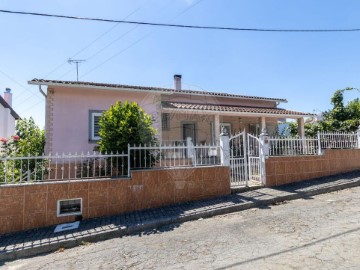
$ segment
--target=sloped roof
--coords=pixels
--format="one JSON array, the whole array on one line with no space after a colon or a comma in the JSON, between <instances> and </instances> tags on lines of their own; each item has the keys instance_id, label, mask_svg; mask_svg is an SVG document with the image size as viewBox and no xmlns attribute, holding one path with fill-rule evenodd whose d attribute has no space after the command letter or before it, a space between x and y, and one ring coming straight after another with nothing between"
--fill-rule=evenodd
<instances>
[{"instance_id":1,"label":"sloped roof","mask_svg":"<svg viewBox=\"0 0 360 270\"><path fill-rule=\"evenodd\" d=\"M128 85L118 84L98 83L94 82L72 81L49 80L41 79L34 79L28 82L29 84L42 85L55 86L59 86L86 87L109 88L109 90L116 90L114 89L123 90L151 91L170 94L187 94L208 96L223 97L236 98L247 99L260 100L282 102L287 102L287 100L282 98L276 98L262 97L242 95L232 94L220 92L212 92L192 90L175 90L170 88L166 88L143 86Z\"/></svg>"},{"instance_id":2,"label":"sloped roof","mask_svg":"<svg viewBox=\"0 0 360 270\"><path fill-rule=\"evenodd\" d=\"M11 115L17 120L21 117L13 110L13 109L5 100L0 94L0 104L5 108L9 108L10 110Z\"/></svg>"},{"instance_id":3,"label":"sloped roof","mask_svg":"<svg viewBox=\"0 0 360 270\"><path fill-rule=\"evenodd\" d=\"M201 104L190 103L170 102L162 102L162 108L166 110L166 109L173 110L193 110L213 112L231 112L238 113L261 114L267 114L283 116L297 116L301 117L308 116L312 116L315 114L294 111L278 108L251 107L243 106L223 105Z\"/></svg>"}]
</instances>

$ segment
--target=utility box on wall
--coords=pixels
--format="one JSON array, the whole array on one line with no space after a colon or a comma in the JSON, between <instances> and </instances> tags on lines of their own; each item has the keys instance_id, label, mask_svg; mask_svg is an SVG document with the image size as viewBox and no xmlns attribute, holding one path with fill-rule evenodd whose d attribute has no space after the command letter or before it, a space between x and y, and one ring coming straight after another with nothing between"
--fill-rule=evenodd
<instances>
[{"instance_id":1,"label":"utility box on wall","mask_svg":"<svg viewBox=\"0 0 360 270\"><path fill-rule=\"evenodd\" d=\"M58 200L57 205L57 215L58 217L62 216L81 215L82 213L82 198L76 198L74 199Z\"/></svg>"}]
</instances>

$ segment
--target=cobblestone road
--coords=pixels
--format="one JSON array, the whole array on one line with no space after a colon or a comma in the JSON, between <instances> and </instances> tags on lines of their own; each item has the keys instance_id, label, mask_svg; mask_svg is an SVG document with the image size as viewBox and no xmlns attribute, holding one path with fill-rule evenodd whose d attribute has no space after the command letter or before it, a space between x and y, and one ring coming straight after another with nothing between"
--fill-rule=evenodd
<instances>
[{"instance_id":1,"label":"cobblestone road","mask_svg":"<svg viewBox=\"0 0 360 270\"><path fill-rule=\"evenodd\" d=\"M190 269L360 269L360 187L289 202L260 209L252 209L232 214L191 222L170 227L164 227L157 231L105 241L94 244L84 243L83 246L33 258L19 260L3 264L1 268L8 269Z\"/></svg>"}]
</instances>

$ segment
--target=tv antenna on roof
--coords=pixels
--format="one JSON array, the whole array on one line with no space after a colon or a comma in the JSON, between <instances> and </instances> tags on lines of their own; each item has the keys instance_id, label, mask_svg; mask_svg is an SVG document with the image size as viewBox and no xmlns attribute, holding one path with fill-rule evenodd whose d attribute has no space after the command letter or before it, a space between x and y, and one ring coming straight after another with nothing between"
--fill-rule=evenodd
<instances>
[{"instance_id":1,"label":"tv antenna on roof","mask_svg":"<svg viewBox=\"0 0 360 270\"><path fill-rule=\"evenodd\" d=\"M78 82L78 65L83 62L87 60L73 59L69 58L68 61L69 64L73 64L74 62L76 64L77 80Z\"/></svg>"}]
</instances>

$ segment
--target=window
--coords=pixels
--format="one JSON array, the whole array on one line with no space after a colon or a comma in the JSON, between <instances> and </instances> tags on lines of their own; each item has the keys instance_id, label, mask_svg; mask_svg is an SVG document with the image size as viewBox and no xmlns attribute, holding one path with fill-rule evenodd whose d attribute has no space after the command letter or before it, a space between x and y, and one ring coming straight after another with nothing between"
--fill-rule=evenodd
<instances>
[{"instance_id":1,"label":"window","mask_svg":"<svg viewBox=\"0 0 360 270\"><path fill-rule=\"evenodd\" d=\"M82 198L77 198L75 199L59 200L57 203L57 216L62 216L77 215L81 215L82 213Z\"/></svg>"},{"instance_id":2,"label":"window","mask_svg":"<svg viewBox=\"0 0 360 270\"><path fill-rule=\"evenodd\" d=\"M170 127L170 115L167 113L162 113L162 129L164 130L168 130Z\"/></svg>"},{"instance_id":3,"label":"window","mask_svg":"<svg viewBox=\"0 0 360 270\"><path fill-rule=\"evenodd\" d=\"M103 111L90 111L89 116L89 140L94 141L98 140L100 139L99 135L100 125L99 127L99 122L102 112Z\"/></svg>"},{"instance_id":4,"label":"window","mask_svg":"<svg viewBox=\"0 0 360 270\"><path fill-rule=\"evenodd\" d=\"M255 135L259 135L260 133L260 125L258 124L249 124L249 133Z\"/></svg>"}]
</instances>

